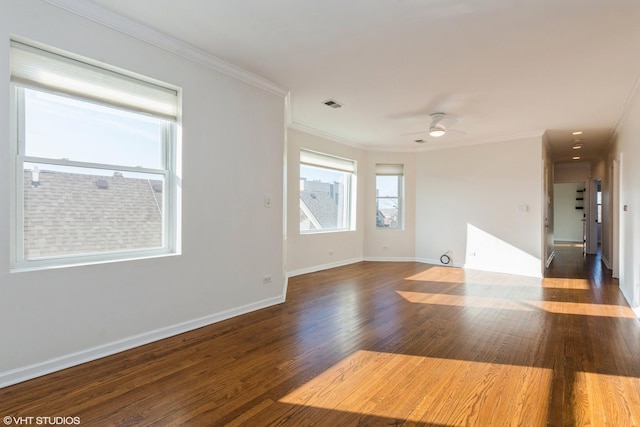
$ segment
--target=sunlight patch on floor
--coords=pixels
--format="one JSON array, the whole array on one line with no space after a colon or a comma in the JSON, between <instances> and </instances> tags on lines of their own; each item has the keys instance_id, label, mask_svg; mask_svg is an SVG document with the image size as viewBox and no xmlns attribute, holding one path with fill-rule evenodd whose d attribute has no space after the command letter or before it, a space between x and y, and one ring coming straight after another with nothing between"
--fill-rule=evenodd
<instances>
[{"instance_id":1,"label":"sunlight patch on floor","mask_svg":"<svg viewBox=\"0 0 640 427\"><path fill-rule=\"evenodd\" d=\"M485 297L462 295L454 295L434 293L411 292L405 291L395 291L401 296L409 302L414 303L430 304L463 307L486 308L527 311L534 311L536 307L520 302L502 298Z\"/></svg>"},{"instance_id":2,"label":"sunlight patch on floor","mask_svg":"<svg viewBox=\"0 0 640 427\"><path fill-rule=\"evenodd\" d=\"M449 267L444 267L434 266L412 276L405 278L405 280L418 281L463 284L466 279L465 271L461 268Z\"/></svg>"},{"instance_id":3,"label":"sunlight patch on floor","mask_svg":"<svg viewBox=\"0 0 640 427\"><path fill-rule=\"evenodd\" d=\"M386 353L360 350L328 369L318 376L279 400L283 403L411 421L447 425L503 425L506 421L495 417L512 414L511 425L546 425L547 408L552 375L550 369L527 366L517 366ZM538 391L531 393L532 388Z\"/></svg>"},{"instance_id":4,"label":"sunlight patch on floor","mask_svg":"<svg viewBox=\"0 0 640 427\"><path fill-rule=\"evenodd\" d=\"M512 274L495 272L478 270L468 268L433 266L421 272L405 278L405 280L414 281L462 284L469 286L478 285L504 286L525 287L540 287L541 279L529 276L521 276Z\"/></svg>"},{"instance_id":5,"label":"sunlight patch on floor","mask_svg":"<svg viewBox=\"0 0 640 427\"><path fill-rule=\"evenodd\" d=\"M628 318L635 318L634 314L630 308L625 306L602 304L593 304L553 301L524 300L520 301L504 298L486 297L462 295L455 295L436 293L411 292L406 291L395 291L409 302L414 303L477 308L486 308L502 310L533 311L543 310L550 313L559 314Z\"/></svg>"},{"instance_id":6,"label":"sunlight patch on floor","mask_svg":"<svg viewBox=\"0 0 640 427\"><path fill-rule=\"evenodd\" d=\"M635 315L629 307L617 305L599 304L592 304L552 301L525 301L528 303L550 313L559 314L565 314L589 316L615 317L620 318L630 318L635 319Z\"/></svg>"},{"instance_id":7,"label":"sunlight patch on floor","mask_svg":"<svg viewBox=\"0 0 640 427\"><path fill-rule=\"evenodd\" d=\"M640 425L640 378L584 372L578 372L575 377L572 396L574 412L573 416L576 425L595 425L628 426Z\"/></svg>"},{"instance_id":8,"label":"sunlight patch on floor","mask_svg":"<svg viewBox=\"0 0 640 427\"><path fill-rule=\"evenodd\" d=\"M588 279L561 278L544 278L541 285L545 288L561 289L576 290L589 290L591 287L590 283Z\"/></svg>"}]
</instances>

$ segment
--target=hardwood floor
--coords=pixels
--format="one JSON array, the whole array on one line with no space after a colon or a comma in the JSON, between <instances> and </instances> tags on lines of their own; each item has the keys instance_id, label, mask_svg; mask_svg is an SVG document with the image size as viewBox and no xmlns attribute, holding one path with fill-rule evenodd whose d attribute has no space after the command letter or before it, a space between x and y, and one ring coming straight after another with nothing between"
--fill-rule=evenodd
<instances>
[{"instance_id":1,"label":"hardwood floor","mask_svg":"<svg viewBox=\"0 0 640 427\"><path fill-rule=\"evenodd\" d=\"M286 303L0 390L0 417L78 416L82 425L114 426L178 425L295 426L398 425L441 426L640 425L640 324L597 257L582 257L580 248L560 247L545 280L413 263L362 263L291 278Z\"/></svg>"}]
</instances>

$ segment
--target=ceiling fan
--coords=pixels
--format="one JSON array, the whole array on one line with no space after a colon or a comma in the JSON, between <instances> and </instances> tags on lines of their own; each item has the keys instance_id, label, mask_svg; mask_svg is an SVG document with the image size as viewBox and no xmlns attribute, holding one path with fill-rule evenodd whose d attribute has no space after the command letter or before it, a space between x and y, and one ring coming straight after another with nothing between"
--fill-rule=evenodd
<instances>
[{"instance_id":1,"label":"ceiling fan","mask_svg":"<svg viewBox=\"0 0 640 427\"><path fill-rule=\"evenodd\" d=\"M438 138L446 134L451 131L460 133L465 134L465 132L460 130L456 129L449 128L444 125L443 120L448 117L445 113L437 112L430 114L431 119L431 123L428 130L413 133L405 134L405 135L415 135L429 132L427 133L432 137Z\"/></svg>"}]
</instances>

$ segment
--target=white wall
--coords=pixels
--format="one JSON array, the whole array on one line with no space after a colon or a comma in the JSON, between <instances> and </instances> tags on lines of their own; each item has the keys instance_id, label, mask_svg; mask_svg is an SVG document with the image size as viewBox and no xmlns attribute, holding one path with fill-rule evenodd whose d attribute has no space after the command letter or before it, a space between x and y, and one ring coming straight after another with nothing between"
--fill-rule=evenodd
<instances>
[{"instance_id":1,"label":"white wall","mask_svg":"<svg viewBox=\"0 0 640 427\"><path fill-rule=\"evenodd\" d=\"M543 175L542 179L543 183L542 206L543 230L542 231L542 244L544 249L543 256L545 268L549 266L555 256L554 249L554 206L553 202L554 196L554 169L552 160L550 154L550 141L546 131L542 137L542 141Z\"/></svg>"},{"instance_id":2,"label":"white wall","mask_svg":"<svg viewBox=\"0 0 640 427\"><path fill-rule=\"evenodd\" d=\"M280 302L284 299L286 285L283 264L283 181L284 101L282 97L242 82L130 37L37 0L3 0L0 19L0 99L6 100L0 106L0 208L0 344L0 386L245 312ZM9 178L9 35L16 35L92 58L176 85L183 88L182 255L152 259L9 274L10 197ZM263 207L264 194L272 198L271 208ZM262 284L263 275L272 276L272 284Z\"/></svg>"},{"instance_id":3,"label":"white wall","mask_svg":"<svg viewBox=\"0 0 640 427\"><path fill-rule=\"evenodd\" d=\"M415 184L415 153L367 152L365 158L368 173L359 177L365 186L366 193L364 211L365 222L364 227L364 256L366 260L415 260L415 237L416 233L415 200L416 189ZM404 187L405 199L404 228L400 230L376 228L376 184L375 167L376 163L399 164L404 165Z\"/></svg>"},{"instance_id":4,"label":"white wall","mask_svg":"<svg viewBox=\"0 0 640 427\"><path fill-rule=\"evenodd\" d=\"M554 166L554 181L555 183L587 181L591 176L591 165L586 162L575 162L573 163L556 163Z\"/></svg>"},{"instance_id":5,"label":"white wall","mask_svg":"<svg viewBox=\"0 0 640 427\"><path fill-rule=\"evenodd\" d=\"M307 149L357 161L357 177L366 176L370 173L368 164L365 160L365 152L361 150L293 129L289 129L287 136L287 258L286 268L290 276L301 274L356 262L363 260L364 214L365 205L364 200L366 180L357 182L356 230L350 231L328 232L306 234L301 234L299 230L299 155L301 147Z\"/></svg>"},{"instance_id":6,"label":"white wall","mask_svg":"<svg viewBox=\"0 0 640 427\"><path fill-rule=\"evenodd\" d=\"M451 258L454 265L464 265L471 268L535 276L542 275L542 226L543 165L542 140L538 137L420 153L416 162L416 232L416 257L426 262L437 262L446 251L452 251Z\"/></svg>"},{"instance_id":7,"label":"white wall","mask_svg":"<svg viewBox=\"0 0 640 427\"><path fill-rule=\"evenodd\" d=\"M636 90L626 111L617 129L617 139L609 159L621 160L620 207L620 256L621 262L619 279L620 287L632 307L640 314L640 159L640 93Z\"/></svg>"},{"instance_id":8,"label":"white wall","mask_svg":"<svg viewBox=\"0 0 640 427\"><path fill-rule=\"evenodd\" d=\"M585 209L576 209L576 206L584 206L584 200L578 202L575 198L579 197L584 198L584 192L577 193L577 190L584 190L586 185L583 182L579 183L559 183L554 185L554 231L555 241L574 242L583 243L583 225L582 221Z\"/></svg>"}]
</instances>

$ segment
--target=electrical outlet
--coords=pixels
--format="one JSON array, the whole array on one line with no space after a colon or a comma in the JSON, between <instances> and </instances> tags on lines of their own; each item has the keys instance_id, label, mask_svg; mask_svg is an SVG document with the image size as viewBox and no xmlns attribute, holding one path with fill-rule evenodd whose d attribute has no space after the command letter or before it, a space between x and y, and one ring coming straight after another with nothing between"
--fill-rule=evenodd
<instances>
[{"instance_id":1,"label":"electrical outlet","mask_svg":"<svg viewBox=\"0 0 640 427\"><path fill-rule=\"evenodd\" d=\"M263 282L263 284L268 284L272 282L272 277L268 275L264 275L262 280Z\"/></svg>"}]
</instances>

